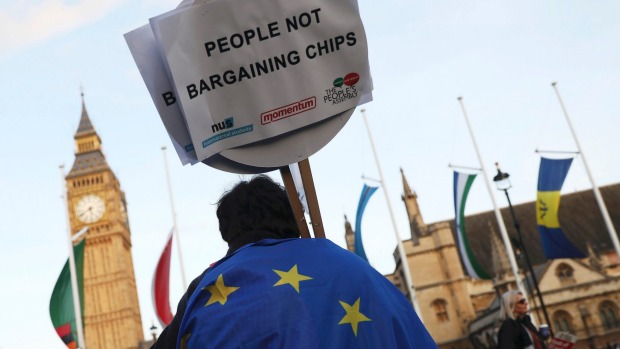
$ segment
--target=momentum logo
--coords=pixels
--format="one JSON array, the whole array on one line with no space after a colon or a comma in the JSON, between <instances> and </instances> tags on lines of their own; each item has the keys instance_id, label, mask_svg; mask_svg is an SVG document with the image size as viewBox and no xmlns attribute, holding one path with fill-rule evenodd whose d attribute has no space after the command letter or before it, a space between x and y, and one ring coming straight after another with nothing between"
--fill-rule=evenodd
<instances>
[{"instance_id":1,"label":"momentum logo","mask_svg":"<svg viewBox=\"0 0 620 349\"><path fill-rule=\"evenodd\" d=\"M315 96L308 98L265 112L260 115L261 124L264 125L284 119L294 115L302 113L312 109L316 108L316 97Z\"/></svg>"}]
</instances>

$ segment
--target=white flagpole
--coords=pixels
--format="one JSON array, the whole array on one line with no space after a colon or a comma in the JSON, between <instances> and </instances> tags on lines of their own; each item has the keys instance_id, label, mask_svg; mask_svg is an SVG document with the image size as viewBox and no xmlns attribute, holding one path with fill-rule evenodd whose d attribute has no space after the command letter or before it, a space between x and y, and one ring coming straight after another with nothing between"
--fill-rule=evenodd
<instances>
[{"instance_id":1,"label":"white flagpole","mask_svg":"<svg viewBox=\"0 0 620 349\"><path fill-rule=\"evenodd\" d=\"M65 182L64 165L60 165L61 179L61 184L63 189L61 197L64 205L68 205L65 211L66 215L66 219L69 254L69 261L71 281L73 299L73 303L77 330L78 340L81 349L85 349L85 338L83 329L80 298L77 279L73 245L73 240L71 234L69 212L69 207L67 199L67 191ZM83 233L86 228L80 231L76 236Z\"/></svg>"},{"instance_id":2,"label":"white flagpole","mask_svg":"<svg viewBox=\"0 0 620 349\"><path fill-rule=\"evenodd\" d=\"M552 87L554 88L565 117L571 131L573 137L578 149L578 151L581 155L582 160L590 181L592 185L594 194L610 236L615 248L617 254L620 256L620 245L617 234L614 227L603 199L598 187L595 182L586 160L586 156L582 149L571 121L557 87L557 82L552 82Z\"/></svg>"},{"instance_id":3,"label":"white flagpole","mask_svg":"<svg viewBox=\"0 0 620 349\"><path fill-rule=\"evenodd\" d=\"M487 189L493 205L495 214L503 241L506 249L517 286L521 292L525 295L525 289L523 282L519 276L517 263L513 251L511 242L509 238L503 218L496 202L484 164L471 126L461 97L457 97L459 102L475 149Z\"/></svg>"},{"instance_id":4,"label":"white flagpole","mask_svg":"<svg viewBox=\"0 0 620 349\"><path fill-rule=\"evenodd\" d=\"M186 281L183 259L181 251L181 247L177 225L176 218L176 214L170 180L166 155L166 147L162 145L162 150L164 161L166 175L169 195L173 219L173 228L176 241L177 253L178 253L180 269L181 269L181 276L183 284L184 289L187 289L188 285Z\"/></svg>"},{"instance_id":5,"label":"white flagpole","mask_svg":"<svg viewBox=\"0 0 620 349\"><path fill-rule=\"evenodd\" d=\"M419 318L423 322L422 314L419 307L417 300L415 288L413 284L407 256L402 242L400 236L394 216L387 188L384 179L372 136L368 124L365 113L365 109L361 109L361 111L368 134L371 146L380 178L380 182L386 199L388 209L390 214L397 243L398 252L400 256L402 266L409 297Z\"/></svg>"}]
</instances>

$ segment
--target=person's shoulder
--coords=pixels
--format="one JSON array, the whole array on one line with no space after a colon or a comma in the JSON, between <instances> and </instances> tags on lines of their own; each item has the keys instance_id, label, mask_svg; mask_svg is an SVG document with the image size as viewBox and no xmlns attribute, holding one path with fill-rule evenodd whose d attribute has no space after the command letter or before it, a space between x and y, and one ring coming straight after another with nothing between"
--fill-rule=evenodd
<instances>
[{"instance_id":1,"label":"person's shoulder","mask_svg":"<svg viewBox=\"0 0 620 349\"><path fill-rule=\"evenodd\" d=\"M501 324L498 332L513 332L515 328L516 328L518 324L517 321L514 320L509 318L504 319Z\"/></svg>"},{"instance_id":2,"label":"person's shoulder","mask_svg":"<svg viewBox=\"0 0 620 349\"><path fill-rule=\"evenodd\" d=\"M321 258L331 259L332 258L337 259L343 263L360 264L362 268L368 267L373 270L374 270L366 261L352 252L338 245L332 241L326 238L311 238L309 239L295 239L291 242L297 245L297 248L309 251L313 253L320 253Z\"/></svg>"},{"instance_id":3,"label":"person's shoulder","mask_svg":"<svg viewBox=\"0 0 620 349\"><path fill-rule=\"evenodd\" d=\"M376 272L369 263L353 253L339 246L327 238L295 238L291 239L265 239L243 248L236 252L236 256L230 259L235 262L242 261L257 261L268 259L310 261L314 264L326 267L335 272L346 270L351 270L372 272Z\"/></svg>"}]
</instances>

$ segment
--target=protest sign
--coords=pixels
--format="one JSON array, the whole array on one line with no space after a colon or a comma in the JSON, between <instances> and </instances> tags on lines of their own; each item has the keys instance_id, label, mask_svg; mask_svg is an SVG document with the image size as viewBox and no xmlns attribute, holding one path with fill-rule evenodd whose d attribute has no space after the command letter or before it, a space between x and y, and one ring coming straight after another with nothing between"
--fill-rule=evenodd
<instances>
[{"instance_id":1,"label":"protest sign","mask_svg":"<svg viewBox=\"0 0 620 349\"><path fill-rule=\"evenodd\" d=\"M550 349L572 349L577 340L577 336L571 334L567 332L560 332L556 334L555 338L553 338L551 342L547 348Z\"/></svg>"},{"instance_id":2,"label":"protest sign","mask_svg":"<svg viewBox=\"0 0 620 349\"><path fill-rule=\"evenodd\" d=\"M173 89L158 51L155 40L150 26L146 25L125 34L126 41L142 77L165 127L174 145L178 155L184 165L189 163L194 164L198 162L197 157L181 112L177 103L171 101L167 96L173 95Z\"/></svg>"},{"instance_id":3,"label":"protest sign","mask_svg":"<svg viewBox=\"0 0 620 349\"><path fill-rule=\"evenodd\" d=\"M352 1L331 2L326 0L308 2L229 0L198 5L150 20L155 36L169 66L177 98L180 103L198 160L202 160L225 150L261 141L306 127L347 111L351 112L363 95L369 96L372 88L368 66L365 37L356 4Z\"/></svg>"},{"instance_id":4,"label":"protest sign","mask_svg":"<svg viewBox=\"0 0 620 349\"><path fill-rule=\"evenodd\" d=\"M150 25L146 25L125 34L125 39L157 110L182 164L194 164L198 162L182 113L177 102L170 103L170 95L174 89L170 82L163 62L159 54ZM223 171L245 174L263 173L276 169L258 167L242 164L231 160L219 154L202 161L206 164Z\"/></svg>"}]
</instances>

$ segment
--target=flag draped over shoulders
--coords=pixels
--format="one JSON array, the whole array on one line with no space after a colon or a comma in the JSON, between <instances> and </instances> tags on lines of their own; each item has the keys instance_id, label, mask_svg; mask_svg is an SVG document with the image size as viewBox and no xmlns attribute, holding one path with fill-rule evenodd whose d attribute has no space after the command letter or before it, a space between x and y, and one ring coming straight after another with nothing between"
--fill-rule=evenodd
<instances>
[{"instance_id":1,"label":"flag draped over shoulders","mask_svg":"<svg viewBox=\"0 0 620 349\"><path fill-rule=\"evenodd\" d=\"M180 327L177 345L178 349L217 348L438 348L415 313L412 306L398 289L366 262L326 239L267 239L246 246L222 260L208 270L190 299Z\"/></svg>"},{"instance_id":2,"label":"flag draped over shoulders","mask_svg":"<svg viewBox=\"0 0 620 349\"><path fill-rule=\"evenodd\" d=\"M454 171L454 185L453 189L455 212L455 224L459 251L468 275L473 278L482 279L492 279L482 268L477 261L471 249L465 227L465 206L470 189L476 176L475 174L466 174Z\"/></svg>"},{"instance_id":3,"label":"flag draped over shoulders","mask_svg":"<svg viewBox=\"0 0 620 349\"><path fill-rule=\"evenodd\" d=\"M69 261L67 260L54 287L50 301L50 315L52 323L58 335L68 348L72 349L76 349L78 345L77 340L77 330L71 281ZM85 240L83 240L74 247L74 256L80 301L81 309L81 314L83 314L84 304L83 281L84 248Z\"/></svg>"},{"instance_id":4,"label":"flag draped over shoulders","mask_svg":"<svg viewBox=\"0 0 620 349\"><path fill-rule=\"evenodd\" d=\"M536 203L536 207L537 223L544 254L547 259L564 258L582 258L586 255L572 244L561 229L558 218L558 214L560 203L560 192L572 162L572 158L566 159L550 159L542 157L540 165L538 183L538 193Z\"/></svg>"},{"instance_id":5,"label":"flag draped over shoulders","mask_svg":"<svg viewBox=\"0 0 620 349\"><path fill-rule=\"evenodd\" d=\"M364 184L358 205L356 216L355 231L354 249L356 254L365 260L368 261L364 248L361 234L361 230L362 217L366 206L370 198L378 188L376 187L371 187Z\"/></svg>"}]
</instances>

